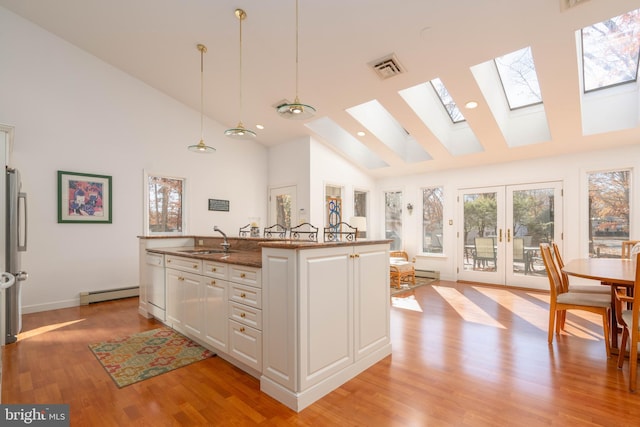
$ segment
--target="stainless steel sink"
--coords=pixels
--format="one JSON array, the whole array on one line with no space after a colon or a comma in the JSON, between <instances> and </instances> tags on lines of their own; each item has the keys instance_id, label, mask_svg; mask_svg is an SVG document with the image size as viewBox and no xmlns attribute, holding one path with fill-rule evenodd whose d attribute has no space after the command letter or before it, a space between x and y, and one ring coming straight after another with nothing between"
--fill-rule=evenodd
<instances>
[{"instance_id":1,"label":"stainless steel sink","mask_svg":"<svg viewBox=\"0 0 640 427\"><path fill-rule=\"evenodd\" d=\"M192 254L203 254L201 255L208 254L214 254L225 253L225 251L221 249L194 249L190 250L183 250L179 251L182 252ZM233 251L228 251L231 252Z\"/></svg>"}]
</instances>

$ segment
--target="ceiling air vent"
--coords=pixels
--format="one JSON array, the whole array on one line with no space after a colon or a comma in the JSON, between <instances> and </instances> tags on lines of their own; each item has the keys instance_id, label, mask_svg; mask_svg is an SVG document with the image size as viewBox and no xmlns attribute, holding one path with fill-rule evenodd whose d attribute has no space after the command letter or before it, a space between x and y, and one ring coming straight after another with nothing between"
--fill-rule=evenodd
<instances>
[{"instance_id":1,"label":"ceiling air vent","mask_svg":"<svg viewBox=\"0 0 640 427\"><path fill-rule=\"evenodd\" d=\"M564 11L571 8L579 5L580 4L587 2L589 0L560 0L560 6L562 11Z\"/></svg>"},{"instance_id":2,"label":"ceiling air vent","mask_svg":"<svg viewBox=\"0 0 640 427\"><path fill-rule=\"evenodd\" d=\"M376 73L381 79L385 79L404 73L405 71L394 54L391 54L384 57L369 63Z\"/></svg>"}]
</instances>

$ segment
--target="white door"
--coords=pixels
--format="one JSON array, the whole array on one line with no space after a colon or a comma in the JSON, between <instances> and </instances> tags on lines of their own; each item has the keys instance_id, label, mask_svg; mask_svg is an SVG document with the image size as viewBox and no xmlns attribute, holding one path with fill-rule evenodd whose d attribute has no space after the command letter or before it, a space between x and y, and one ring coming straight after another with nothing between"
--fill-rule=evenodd
<instances>
[{"instance_id":1,"label":"white door","mask_svg":"<svg viewBox=\"0 0 640 427\"><path fill-rule=\"evenodd\" d=\"M458 280L541 289L548 289L546 273L541 261L538 247L540 243L560 240L562 227L562 187L560 182L529 184L460 190L458 199L461 228L458 232Z\"/></svg>"},{"instance_id":2,"label":"white door","mask_svg":"<svg viewBox=\"0 0 640 427\"><path fill-rule=\"evenodd\" d=\"M296 193L296 185L290 186L271 188L269 191L269 217L267 222L263 227L268 227L275 224L279 224L287 228L289 228L298 224Z\"/></svg>"}]
</instances>

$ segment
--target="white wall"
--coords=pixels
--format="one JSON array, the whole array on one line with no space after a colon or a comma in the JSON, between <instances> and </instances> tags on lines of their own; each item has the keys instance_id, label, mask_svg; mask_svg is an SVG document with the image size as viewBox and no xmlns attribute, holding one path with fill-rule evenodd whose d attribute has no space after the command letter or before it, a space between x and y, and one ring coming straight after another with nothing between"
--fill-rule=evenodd
<instances>
[{"instance_id":1,"label":"white wall","mask_svg":"<svg viewBox=\"0 0 640 427\"><path fill-rule=\"evenodd\" d=\"M223 136L224 126L205 119L205 141L218 149L214 155L200 155L187 151L186 146L198 142L200 134L200 113L189 108L0 7L0 123L16 126L12 165L21 170L24 190L29 196L29 249L23 258L23 265L30 275L23 287L23 304L25 312L77 305L79 292L133 286L138 282L138 242L136 236L143 234L143 171L187 178L189 233L212 235L214 223L233 236L250 216L266 217L267 150L257 143L232 141ZM57 224L57 174L58 170L108 175L113 179L113 224ZM209 198L230 200L230 212L209 212L206 205Z\"/></svg>"},{"instance_id":2,"label":"white wall","mask_svg":"<svg viewBox=\"0 0 640 427\"><path fill-rule=\"evenodd\" d=\"M564 259L569 259L588 256L588 223L587 186L586 177L588 172L601 170L632 169L630 234L632 239L640 237L640 213L636 195L640 186L640 144L617 149L576 154L518 162L424 174L382 179L378 181L377 191L382 194L386 191L399 190L403 191L403 206L410 202L414 205L413 215L409 215L403 207L403 240L405 250L412 256L418 255L417 268L440 271L442 279L456 280L456 233L459 228L459 211L456 197L459 189L479 187L555 181L562 181L564 190L563 205ZM444 213L445 220L443 242L445 253L441 256L420 256L421 246L421 208L422 202L421 187L443 186L445 194ZM380 197L376 210L384 213L384 198ZM383 223L381 218L378 222L379 231L382 232ZM454 225L447 225L450 218Z\"/></svg>"}]
</instances>

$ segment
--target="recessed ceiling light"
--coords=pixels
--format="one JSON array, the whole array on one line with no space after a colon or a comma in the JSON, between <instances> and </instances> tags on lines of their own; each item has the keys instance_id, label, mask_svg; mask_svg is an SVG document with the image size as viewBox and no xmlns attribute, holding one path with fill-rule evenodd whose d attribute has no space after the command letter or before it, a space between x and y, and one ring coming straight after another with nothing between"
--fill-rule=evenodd
<instances>
[{"instance_id":1,"label":"recessed ceiling light","mask_svg":"<svg viewBox=\"0 0 640 427\"><path fill-rule=\"evenodd\" d=\"M358 136L362 137L366 135L366 133L362 131L358 131L357 134Z\"/></svg>"},{"instance_id":2,"label":"recessed ceiling light","mask_svg":"<svg viewBox=\"0 0 640 427\"><path fill-rule=\"evenodd\" d=\"M474 109L478 107L478 102L474 101L470 101L465 104L465 108L470 109Z\"/></svg>"},{"instance_id":3,"label":"recessed ceiling light","mask_svg":"<svg viewBox=\"0 0 640 427\"><path fill-rule=\"evenodd\" d=\"M261 130L265 128L264 127L262 124L258 124L257 123L256 128Z\"/></svg>"}]
</instances>

